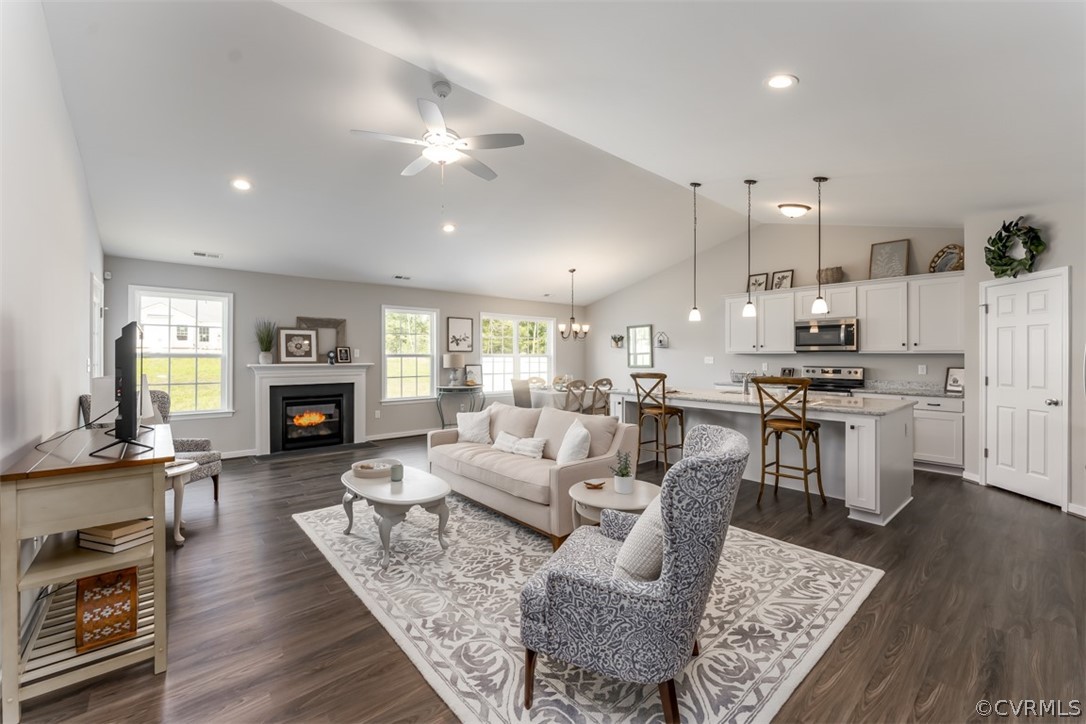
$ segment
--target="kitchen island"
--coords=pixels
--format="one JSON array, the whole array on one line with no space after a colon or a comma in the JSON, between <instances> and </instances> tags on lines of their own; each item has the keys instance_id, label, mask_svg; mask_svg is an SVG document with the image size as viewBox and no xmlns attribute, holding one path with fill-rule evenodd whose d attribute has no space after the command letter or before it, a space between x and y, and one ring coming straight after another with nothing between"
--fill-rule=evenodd
<instances>
[{"instance_id":1,"label":"kitchen island","mask_svg":"<svg viewBox=\"0 0 1086 724\"><path fill-rule=\"evenodd\" d=\"M827 496L844 500L851 519L884 526L912 500L913 460L913 401L821 395L812 392L808 398L807 419L821 422L822 470L823 486ZM698 423L723 425L745 434L750 442L751 454L743 478L757 481L761 478L760 410L757 393L752 388L751 392L703 390L668 392L667 405L685 409L687 429ZM611 390L611 414L626 422L637 423L637 396L632 390ZM800 460L797 445L782 443L782 463L798 464ZM802 490L802 481L783 479L781 486ZM669 427L669 434L678 435L678 425ZM648 425L641 435L652 437ZM813 494L817 495L817 489L812 480Z\"/></svg>"}]
</instances>

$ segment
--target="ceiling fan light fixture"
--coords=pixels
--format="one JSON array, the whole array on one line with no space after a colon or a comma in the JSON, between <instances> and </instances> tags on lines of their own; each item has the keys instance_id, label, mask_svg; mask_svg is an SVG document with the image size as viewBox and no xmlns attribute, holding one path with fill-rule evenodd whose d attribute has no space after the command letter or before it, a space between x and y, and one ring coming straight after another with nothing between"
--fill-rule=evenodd
<instances>
[{"instance_id":1,"label":"ceiling fan light fixture","mask_svg":"<svg viewBox=\"0 0 1086 724\"><path fill-rule=\"evenodd\" d=\"M461 155L459 151L449 146L428 146L422 151L422 155L433 163L442 164L452 163L458 160Z\"/></svg>"},{"instance_id":2,"label":"ceiling fan light fixture","mask_svg":"<svg viewBox=\"0 0 1086 724\"><path fill-rule=\"evenodd\" d=\"M789 218L798 218L807 214L812 209L809 205L794 203L785 203L777 205L780 213Z\"/></svg>"},{"instance_id":3,"label":"ceiling fan light fixture","mask_svg":"<svg viewBox=\"0 0 1086 724\"><path fill-rule=\"evenodd\" d=\"M799 83L799 78L790 74L777 74L770 77L766 82L769 87L776 89L783 89L791 87Z\"/></svg>"}]
</instances>

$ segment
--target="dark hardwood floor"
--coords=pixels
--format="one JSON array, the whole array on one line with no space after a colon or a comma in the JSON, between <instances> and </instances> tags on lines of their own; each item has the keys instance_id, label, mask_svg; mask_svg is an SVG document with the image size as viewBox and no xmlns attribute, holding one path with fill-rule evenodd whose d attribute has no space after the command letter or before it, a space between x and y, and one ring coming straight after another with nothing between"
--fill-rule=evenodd
<instances>
[{"instance_id":1,"label":"dark hardwood floor","mask_svg":"<svg viewBox=\"0 0 1086 724\"><path fill-rule=\"evenodd\" d=\"M848 521L843 503L833 500L807 517L802 494L782 490L777 498L768 492L759 510L756 483L744 483L732 522L740 527L885 570L885 577L777 716L778 721L960 721L978 719L973 709L979 699L1086 699L1086 522L1040 503L950 477L917 472L913 503L885 528ZM193 483L185 495L186 545L177 549L168 541L169 670L157 677L147 663L24 704L24 721L153 722L452 722L456 719L379 624L293 522L291 514L340 502L339 474L354 460L386 454L425 467L424 437L382 442L380 450L317 454L277 464L239 459L225 462L219 504L212 504L210 480ZM661 472L649 464L638 473L642 479L660 480Z\"/></svg>"}]
</instances>

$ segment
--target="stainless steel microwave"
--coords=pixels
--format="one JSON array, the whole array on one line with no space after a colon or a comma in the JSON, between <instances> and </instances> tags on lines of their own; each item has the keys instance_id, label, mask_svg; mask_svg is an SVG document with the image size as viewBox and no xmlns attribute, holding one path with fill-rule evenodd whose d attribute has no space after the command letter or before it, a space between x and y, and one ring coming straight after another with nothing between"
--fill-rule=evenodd
<instances>
[{"instance_id":1,"label":"stainless steel microwave","mask_svg":"<svg viewBox=\"0 0 1086 724\"><path fill-rule=\"evenodd\" d=\"M858 351L858 320L854 318L846 319L815 319L795 322L794 345L795 351L800 352L833 351Z\"/></svg>"}]
</instances>

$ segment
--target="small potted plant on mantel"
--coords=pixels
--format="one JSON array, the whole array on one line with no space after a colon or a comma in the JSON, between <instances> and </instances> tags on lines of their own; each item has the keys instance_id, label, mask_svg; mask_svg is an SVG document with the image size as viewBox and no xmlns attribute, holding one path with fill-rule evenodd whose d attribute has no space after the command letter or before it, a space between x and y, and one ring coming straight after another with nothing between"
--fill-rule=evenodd
<instances>
[{"instance_id":1,"label":"small potted plant on mantel","mask_svg":"<svg viewBox=\"0 0 1086 724\"><path fill-rule=\"evenodd\" d=\"M277 329L277 323L273 321L265 319L257 319L254 325L254 330L256 339L260 352L258 358L259 364L271 364L274 359L272 352L276 341Z\"/></svg>"},{"instance_id":2,"label":"small potted plant on mantel","mask_svg":"<svg viewBox=\"0 0 1086 724\"><path fill-rule=\"evenodd\" d=\"M615 492L621 494L631 494L633 490L634 477L632 473L631 464L631 456L629 452L619 451L616 455L616 465L611 467L610 469L614 475L614 482Z\"/></svg>"}]
</instances>

